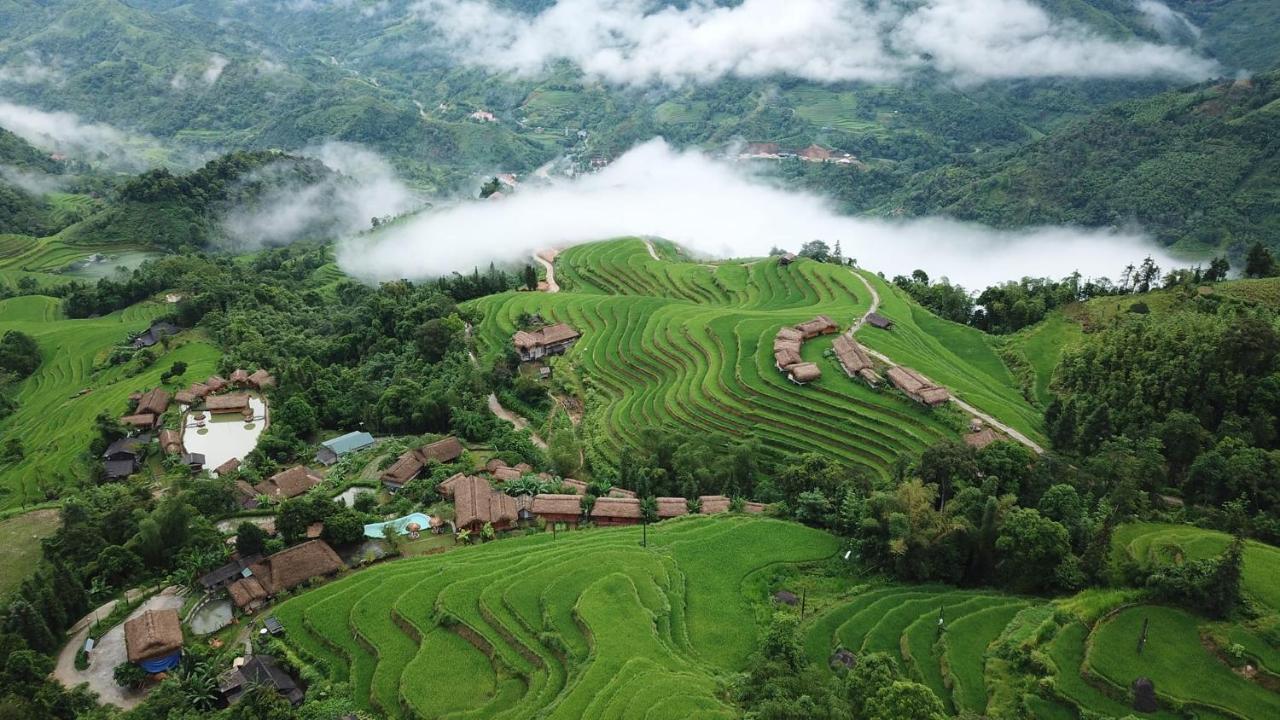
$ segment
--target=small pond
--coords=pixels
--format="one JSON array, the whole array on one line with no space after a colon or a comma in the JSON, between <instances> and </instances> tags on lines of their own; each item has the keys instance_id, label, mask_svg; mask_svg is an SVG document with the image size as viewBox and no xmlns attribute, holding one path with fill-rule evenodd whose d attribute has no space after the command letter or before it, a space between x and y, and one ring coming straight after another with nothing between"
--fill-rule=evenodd
<instances>
[{"instance_id":1,"label":"small pond","mask_svg":"<svg viewBox=\"0 0 1280 720\"><path fill-rule=\"evenodd\" d=\"M140 266L144 261L163 256L159 253L134 251L110 255L97 254L70 264L64 269L63 274L73 277L89 280L96 280L111 277L119 273L126 273Z\"/></svg>"},{"instance_id":2,"label":"small pond","mask_svg":"<svg viewBox=\"0 0 1280 720\"><path fill-rule=\"evenodd\" d=\"M233 615L231 602L226 599L216 599L206 602L191 615L188 624L193 633L197 635L207 635L229 625L232 621Z\"/></svg>"},{"instance_id":3,"label":"small pond","mask_svg":"<svg viewBox=\"0 0 1280 720\"><path fill-rule=\"evenodd\" d=\"M183 417L183 445L187 452L204 454L205 459L204 469L216 468L232 458L244 459L256 446L257 442L265 427L266 403L260 394L250 392L249 397L253 417L247 421L242 415L235 413L220 414L194 413L186 412ZM193 416L202 416L204 420L196 421Z\"/></svg>"}]
</instances>

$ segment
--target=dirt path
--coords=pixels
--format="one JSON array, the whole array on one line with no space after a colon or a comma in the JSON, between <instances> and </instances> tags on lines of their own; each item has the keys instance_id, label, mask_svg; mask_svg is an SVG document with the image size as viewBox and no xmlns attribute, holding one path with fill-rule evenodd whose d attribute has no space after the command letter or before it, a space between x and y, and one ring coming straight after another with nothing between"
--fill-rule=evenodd
<instances>
[{"instance_id":1,"label":"dirt path","mask_svg":"<svg viewBox=\"0 0 1280 720\"><path fill-rule=\"evenodd\" d=\"M546 277L545 281L546 285L546 292L551 293L556 293L561 290L555 279L554 266L554 261L559 252L556 248L537 252L532 257L545 268Z\"/></svg>"},{"instance_id":2,"label":"dirt path","mask_svg":"<svg viewBox=\"0 0 1280 720\"><path fill-rule=\"evenodd\" d=\"M953 390L951 401L966 412L980 419L1026 446L1039 454L1043 454L1043 448L1020 432L999 421L990 415L979 410L972 405L956 397ZM851 336L863 326L870 314L877 312L881 301L879 294L872 284L856 270L849 270L868 290L872 300L869 310L855 322L848 332ZM863 345L868 353L890 366L899 365L886 355Z\"/></svg>"},{"instance_id":3,"label":"dirt path","mask_svg":"<svg viewBox=\"0 0 1280 720\"><path fill-rule=\"evenodd\" d=\"M651 241L645 239L644 243L648 252L652 258L656 261L661 261Z\"/></svg>"},{"instance_id":4,"label":"dirt path","mask_svg":"<svg viewBox=\"0 0 1280 720\"><path fill-rule=\"evenodd\" d=\"M85 671L75 670L74 661L78 650L82 648L92 625L98 618L105 617L116 604L112 601L99 608L75 625L81 629L73 635L68 643L59 654L52 677L69 688L87 682L91 690L98 694L100 702L113 705L128 710L138 705L145 698L146 692L135 692L116 685L113 674L115 667L127 660L124 638L123 622L109 630L100 640L91 654L89 666ZM184 593L178 587L169 587L149 599L125 619L132 619L151 609L180 609L184 603Z\"/></svg>"},{"instance_id":5,"label":"dirt path","mask_svg":"<svg viewBox=\"0 0 1280 720\"><path fill-rule=\"evenodd\" d=\"M496 416L514 425L517 430L521 430L528 429L530 425L528 420L508 410L501 404L496 395L491 393L488 397L488 405L491 412ZM538 447L544 450L547 449L547 444L539 437L537 433L530 430L532 442Z\"/></svg>"}]
</instances>

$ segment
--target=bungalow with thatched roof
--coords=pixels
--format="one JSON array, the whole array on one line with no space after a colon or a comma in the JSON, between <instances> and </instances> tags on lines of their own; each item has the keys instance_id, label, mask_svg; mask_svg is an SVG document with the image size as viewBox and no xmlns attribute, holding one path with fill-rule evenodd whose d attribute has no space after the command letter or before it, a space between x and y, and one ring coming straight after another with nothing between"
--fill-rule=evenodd
<instances>
[{"instance_id":1,"label":"bungalow with thatched roof","mask_svg":"<svg viewBox=\"0 0 1280 720\"><path fill-rule=\"evenodd\" d=\"M725 495L705 495L699 497L700 513L709 515L728 512L732 501Z\"/></svg>"},{"instance_id":2,"label":"bungalow with thatched roof","mask_svg":"<svg viewBox=\"0 0 1280 720\"><path fill-rule=\"evenodd\" d=\"M779 266L787 266L793 263L797 260L797 255L791 252L787 252L779 256L778 262Z\"/></svg>"},{"instance_id":3,"label":"bungalow with thatched roof","mask_svg":"<svg viewBox=\"0 0 1280 720\"><path fill-rule=\"evenodd\" d=\"M180 434L174 430L164 429L159 433L159 442L163 450L167 454L177 454L182 452L182 442Z\"/></svg>"},{"instance_id":4,"label":"bungalow with thatched roof","mask_svg":"<svg viewBox=\"0 0 1280 720\"><path fill-rule=\"evenodd\" d=\"M150 673L164 672L177 665L181 657L183 638L179 616L175 609L149 610L125 622L123 627L128 661Z\"/></svg>"},{"instance_id":5,"label":"bungalow with thatched roof","mask_svg":"<svg viewBox=\"0 0 1280 720\"><path fill-rule=\"evenodd\" d=\"M214 469L214 474L220 477L222 477L239 469L242 462L237 458L232 457Z\"/></svg>"},{"instance_id":6,"label":"bungalow with thatched roof","mask_svg":"<svg viewBox=\"0 0 1280 720\"><path fill-rule=\"evenodd\" d=\"M656 500L658 519L665 519L688 515L688 503L686 499L682 497L657 497Z\"/></svg>"},{"instance_id":7,"label":"bungalow with thatched roof","mask_svg":"<svg viewBox=\"0 0 1280 720\"><path fill-rule=\"evenodd\" d=\"M979 418L973 418L970 425L970 432L966 433L964 437L964 442L969 446L979 450L1001 439L1001 436L993 429L986 426Z\"/></svg>"},{"instance_id":8,"label":"bungalow with thatched roof","mask_svg":"<svg viewBox=\"0 0 1280 720\"><path fill-rule=\"evenodd\" d=\"M249 575L229 584L228 591L236 605L243 609L252 609L267 599L282 591L294 588L312 579L333 574L343 567L342 560L324 540L310 540L269 556L249 567Z\"/></svg>"},{"instance_id":9,"label":"bungalow with thatched roof","mask_svg":"<svg viewBox=\"0 0 1280 720\"><path fill-rule=\"evenodd\" d=\"M275 500L283 500L301 495L322 482L322 478L313 473L308 467L299 465L277 473L253 487L257 495L264 495Z\"/></svg>"},{"instance_id":10,"label":"bungalow with thatched roof","mask_svg":"<svg viewBox=\"0 0 1280 720\"><path fill-rule=\"evenodd\" d=\"M560 487L570 491L574 494L580 496L585 495L589 487L586 482L572 478L561 478L559 482Z\"/></svg>"},{"instance_id":11,"label":"bungalow with thatched roof","mask_svg":"<svg viewBox=\"0 0 1280 720\"><path fill-rule=\"evenodd\" d=\"M429 462L448 463L457 460L462 454L464 449L456 437L451 436L424 446L407 451L400 456L396 462L385 471L380 478L384 486L391 492L395 492L419 475Z\"/></svg>"},{"instance_id":12,"label":"bungalow with thatched roof","mask_svg":"<svg viewBox=\"0 0 1280 720\"><path fill-rule=\"evenodd\" d=\"M915 401L931 407L935 407L946 403L950 398L950 393L945 388L935 385L921 374L910 368L903 366L889 368L886 374L891 383L898 389Z\"/></svg>"},{"instance_id":13,"label":"bungalow with thatched roof","mask_svg":"<svg viewBox=\"0 0 1280 720\"><path fill-rule=\"evenodd\" d=\"M237 387L245 387L248 383L248 373L242 369L237 369L230 375L230 383Z\"/></svg>"},{"instance_id":14,"label":"bungalow with thatched roof","mask_svg":"<svg viewBox=\"0 0 1280 720\"><path fill-rule=\"evenodd\" d=\"M258 369L247 378L247 382L250 386L262 391L276 386L276 379L264 369Z\"/></svg>"},{"instance_id":15,"label":"bungalow with thatched roof","mask_svg":"<svg viewBox=\"0 0 1280 720\"><path fill-rule=\"evenodd\" d=\"M548 523L565 523L576 527L582 516L581 499L580 495L560 494L538 494L533 497L531 508L532 514Z\"/></svg>"},{"instance_id":16,"label":"bungalow with thatched roof","mask_svg":"<svg viewBox=\"0 0 1280 720\"><path fill-rule=\"evenodd\" d=\"M179 404L185 406L193 405L200 399L188 390L182 390L175 393L174 400Z\"/></svg>"},{"instance_id":17,"label":"bungalow with thatched roof","mask_svg":"<svg viewBox=\"0 0 1280 720\"><path fill-rule=\"evenodd\" d=\"M229 393L231 394L208 396L204 402L205 409L211 414L228 414L232 413L251 414L250 396L243 393Z\"/></svg>"},{"instance_id":18,"label":"bungalow with thatched roof","mask_svg":"<svg viewBox=\"0 0 1280 720\"><path fill-rule=\"evenodd\" d=\"M764 513L767 507L764 503L754 502L745 502L743 506L743 511L747 513L756 514L760 514Z\"/></svg>"},{"instance_id":19,"label":"bungalow with thatched roof","mask_svg":"<svg viewBox=\"0 0 1280 720\"><path fill-rule=\"evenodd\" d=\"M632 497L602 497L597 499L590 513L590 519L598 525L632 525L640 523L643 517L640 499Z\"/></svg>"},{"instance_id":20,"label":"bungalow with thatched roof","mask_svg":"<svg viewBox=\"0 0 1280 720\"><path fill-rule=\"evenodd\" d=\"M813 319L799 324L796 327L801 333L805 339L811 339L820 335L831 334L838 332L838 326L832 319L825 315L819 315Z\"/></svg>"},{"instance_id":21,"label":"bungalow with thatched roof","mask_svg":"<svg viewBox=\"0 0 1280 720\"><path fill-rule=\"evenodd\" d=\"M164 414L171 402L172 397L167 391L162 388L156 388L143 394L138 401L136 408L134 412L138 414L151 414L157 416Z\"/></svg>"},{"instance_id":22,"label":"bungalow with thatched roof","mask_svg":"<svg viewBox=\"0 0 1280 720\"><path fill-rule=\"evenodd\" d=\"M503 466L497 468L490 473L494 480L504 483L519 480L522 476L520 471L512 467Z\"/></svg>"},{"instance_id":23,"label":"bungalow with thatched roof","mask_svg":"<svg viewBox=\"0 0 1280 720\"><path fill-rule=\"evenodd\" d=\"M774 354L775 362L775 366L779 371L786 372L791 368L804 362L799 352L790 348L786 349L775 350Z\"/></svg>"},{"instance_id":24,"label":"bungalow with thatched roof","mask_svg":"<svg viewBox=\"0 0 1280 720\"><path fill-rule=\"evenodd\" d=\"M210 393L210 389L206 384L199 382L194 382L187 388L187 392L199 399L202 399Z\"/></svg>"},{"instance_id":25,"label":"bungalow with thatched roof","mask_svg":"<svg viewBox=\"0 0 1280 720\"><path fill-rule=\"evenodd\" d=\"M617 487L611 487L607 495L608 497L615 498L633 499L637 498L637 493L634 491Z\"/></svg>"},{"instance_id":26,"label":"bungalow with thatched roof","mask_svg":"<svg viewBox=\"0 0 1280 720\"><path fill-rule=\"evenodd\" d=\"M874 369L870 356L863 347L848 335L842 335L833 342L833 350L839 363L849 378L858 377L875 389L881 384L882 379Z\"/></svg>"},{"instance_id":27,"label":"bungalow with thatched roof","mask_svg":"<svg viewBox=\"0 0 1280 720\"><path fill-rule=\"evenodd\" d=\"M821 370L817 364L807 362L791 366L788 371L790 380L794 383L799 385L803 385L821 378Z\"/></svg>"},{"instance_id":28,"label":"bungalow with thatched roof","mask_svg":"<svg viewBox=\"0 0 1280 720\"><path fill-rule=\"evenodd\" d=\"M866 323L878 329L891 330L893 326L893 321L886 317L875 312L871 312L866 317Z\"/></svg>"},{"instance_id":29,"label":"bungalow with thatched roof","mask_svg":"<svg viewBox=\"0 0 1280 720\"><path fill-rule=\"evenodd\" d=\"M148 413L139 413L137 414L132 414L121 417L120 424L139 430L150 430L155 427L158 419L156 415Z\"/></svg>"},{"instance_id":30,"label":"bungalow with thatched roof","mask_svg":"<svg viewBox=\"0 0 1280 720\"><path fill-rule=\"evenodd\" d=\"M209 388L209 392L214 393L224 390L228 384L226 380L220 376L215 375L209 377L204 384Z\"/></svg>"},{"instance_id":31,"label":"bungalow with thatched roof","mask_svg":"<svg viewBox=\"0 0 1280 720\"><path fill-rule=\"evenodd\" d=\"M565 323L558 323L541 328L536 331L518 331L512 337L512 342L521 361L525 362L539 359L551 355L562 354L582 336L579 332Z\"/></svg>"},{"instance_id":32,"label":"bungalow with thatched roof","mask_svg":"<svg viewBox=\"0 0 1280 720\"><path fill-rule=\"evenodd\" d=\"M518 519L518 511L514 498L494 489L485 478L464 475L460 477L451 478L448 493L453 497L455 505L455 524L458 528L478 532L488 523L497 531L512 527Z\"/></svg>"},{"instance_id":33,"label":"bungalow with thatched roof","mask_svg":"<svg viewBox=\"0 0 1280 720\"><path fill-rule=\"evenodd\" d=\"M213 591L227 586L250 573L246 573L254 564L259 562L264 558L259 553L243 558L236 558L213 570L200 577L198 581L206 591Z\"/></svg>"}]
</instances>

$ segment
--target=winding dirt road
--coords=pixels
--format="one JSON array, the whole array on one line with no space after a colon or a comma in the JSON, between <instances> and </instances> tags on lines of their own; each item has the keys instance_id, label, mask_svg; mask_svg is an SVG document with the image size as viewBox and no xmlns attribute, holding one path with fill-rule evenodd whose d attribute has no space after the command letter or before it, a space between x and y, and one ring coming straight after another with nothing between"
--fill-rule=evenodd
<instances>
[{"instance_id":1,"label":"winding dirt road","mask_svg":"<svg viewBox=\"0 0 1280 720\"><path fill-rule=\"evenodd\" d=\"M982 420L989 425L1001 431L1031 449L1038 454L1043 454L1043 448L1020 432L1001 422L997 419L955 396L952 390L951 401L966 412ZM848 332L851 336L864 326L867 317L878 310L881 300L876 288L860 273L853 269L849 270L865 286L869 293L872 301L869 309L862 317L858 318ZM886 355L863 345L864 349L872 356L891 366L899 366L896 362Z\"/></svg>"},{"instance_id":2,"label":"winding dirt road","mask_svg":"<svg viewBox=\"0 0 1280 720\"><path fill-rule=\"evenodd\" d=\"M546 292L551 293L556 293L561 290L555 279L554 266L554 261L560 250L553 249L536 252L533 256L534 260L544 267L546 275L545 281L547 286Z\"/></svg>"},{"instance_id":3,"label":"winding dirt road","mask_svg":"<svg viewBox=\"0 0 1280 720\"><path fill-rule=\"evenodd\" d=\"M528 420L514 413L502 406L496 395L491 393L488 397L488 406L491 412L497 417L513 424L517 430L529 429L530 424ZM547 443L539 437L537 433L531 430L530 431L532 443L541 449L547 449Z\"/></svg>"},{"instance_id":4,"label":"winding dirt road","mask_svg":"<svg viewBox=\"0 0 1280 720\"><path fill-rule=\"evenodd\" d=\"M655 248L652 243L652 242L646 239L644 243L648 252L652 258L656 261L660 261L660 258L656 252Z\"/></svg>"}]
</instances>

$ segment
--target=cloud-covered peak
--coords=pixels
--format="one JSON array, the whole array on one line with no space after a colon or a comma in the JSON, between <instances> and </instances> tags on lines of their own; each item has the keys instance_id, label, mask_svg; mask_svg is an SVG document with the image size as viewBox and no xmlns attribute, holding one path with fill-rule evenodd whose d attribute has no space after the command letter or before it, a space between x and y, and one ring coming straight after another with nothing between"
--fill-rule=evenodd
<instances>
[{"instance_id":1,"label":"cloud-covered peak","mask_svg":"<svg viewBox=\"0 0 1280 720\"><path fill-rule=\"evenodd\" d=\"M860 0L747 0L729 7L706 0L693 0L682 8L655 0L561 0L533 15L498 7L489 0L421 0L413 6L416 17L433 28L438 40L459 62L530 76L559 61L573 62L589 76L624 85L707 83L726 76L753 77L788 75L820 82L901 80L932 69L963 83L1020 78L1130 78L1167 77L1190 80L1207 78L1218 71L1217 63L1179 45L1107 38L1080 23L1056 18L1029 0L926 0L919 2Z\"/></svg>"}]
</instances>

